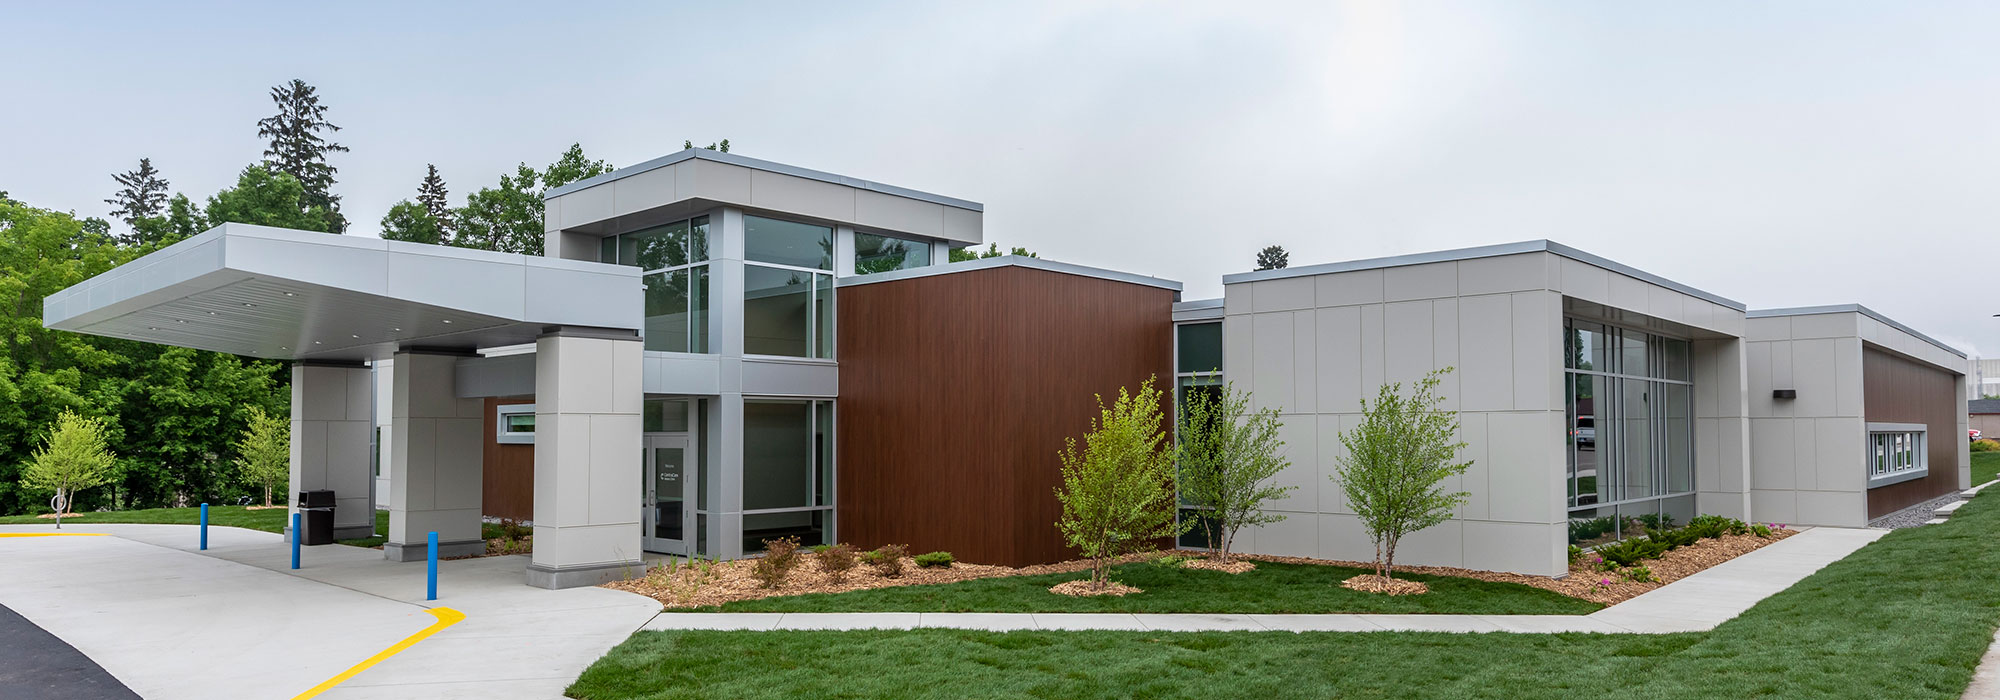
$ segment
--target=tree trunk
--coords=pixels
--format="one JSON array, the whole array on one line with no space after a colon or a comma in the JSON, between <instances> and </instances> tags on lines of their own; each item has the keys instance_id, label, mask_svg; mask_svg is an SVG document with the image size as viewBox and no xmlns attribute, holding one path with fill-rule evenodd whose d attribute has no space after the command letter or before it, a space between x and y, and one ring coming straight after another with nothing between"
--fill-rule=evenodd
<instances>
[{"instance_id":1,"label":"tree trunk","mask_svg":"<svg viewBox=\"0 0 2000 700\"><path fill-rule=\"evenodd\" d=\"M264 486L263 499L263 506L267 508L271 507L271 499L272 487L268 485Z\"/></svg>"},{"instance_id":2,"label":"tree trunk","mask_svg":"<svg viewBox=\"0 0 2000 700\"><path fill-rule=\"evenodd\" d=\"M1385 559L1385 569L1384 576L1393 579L1393 561L1397 544L1397 540L1392 538L1388 541L1387 548L1387 555Z\"/></svg>"}]
</instances>

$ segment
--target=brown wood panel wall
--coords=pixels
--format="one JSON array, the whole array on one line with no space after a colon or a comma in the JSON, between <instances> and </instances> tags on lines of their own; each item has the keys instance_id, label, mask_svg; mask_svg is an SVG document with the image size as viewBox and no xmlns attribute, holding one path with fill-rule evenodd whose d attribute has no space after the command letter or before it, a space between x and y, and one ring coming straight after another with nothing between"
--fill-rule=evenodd
<instances>
[{"instance_id":1,"label":"brown wood panel wall","mask_svg":"<svg viewBox=\"0 0 2000 700\"><path fill-rule=\"evenodd\" d=\"M1164 388L1171 386L1173 292L1165 289L1019 267L1002 267L840 288L839 294L838 511L840 538L862 547L907 543L916 552L945 550L968 562L1023 565L1070 558L1054 525L1058 515L1059 452L1065 437L1080 437L1097 411L1093 394L1110 394L1156 375Z\"/></svg>"},{"instance_id":2,"label":"brown wood panel wall","mask_svg":"<svg viewBox=\"0 0 2000 700\"><path fill-rule=\"evenodd\" d=\"M484 406L484 449L482 457L482 513L492 517L531 520L533 516L534 448L533 444L500 444L495 441L498 429L496 410L498 406L531 403L535 400L530 398L486 398Z\"/></svg>"},{"instance_id":3,"label":"brown wood panel wall","mask_svg":"<svg viewBox=\"0 0 2000 700\"><path fill-rule=\"evenodd\" d=\"M1876 518L1945 494L1958 488L1958 444L1967 438L1959 431L1956 413L1958 388L1955 375L1872 347L1864 346L1864 415L1867 422L1920 423L1927 425L1928 475L1924 478L1867 490L1868 518Z\"/></svg>"}]
</instances>

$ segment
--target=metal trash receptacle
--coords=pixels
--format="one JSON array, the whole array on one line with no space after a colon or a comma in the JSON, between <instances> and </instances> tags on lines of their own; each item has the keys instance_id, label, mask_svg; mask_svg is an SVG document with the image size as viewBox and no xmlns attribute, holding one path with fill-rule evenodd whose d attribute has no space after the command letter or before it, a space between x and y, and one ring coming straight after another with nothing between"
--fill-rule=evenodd
<instances>
[{"instance_id":1,"label":"metal trash receptacle","mask_svg":"<svg viewBox=\"0 0 2000 700\"><path fill-rule=\"evenodd\" d=\"M313 490L300 492L298 501L303 522L300 543L307 546L332 544L334 539L335 492L331 490Z\"/></svg>"}]
</instances>

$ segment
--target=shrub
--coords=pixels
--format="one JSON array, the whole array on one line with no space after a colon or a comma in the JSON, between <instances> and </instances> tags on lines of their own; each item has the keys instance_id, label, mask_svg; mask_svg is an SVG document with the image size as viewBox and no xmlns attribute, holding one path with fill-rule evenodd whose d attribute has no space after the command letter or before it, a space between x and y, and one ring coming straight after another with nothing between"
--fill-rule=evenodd
<instances>
[{"instance_id":1,"label":"shrub","mask_svg":"<svg viewBox=\"0 0 2000 700\"><path fill-rule=\"evenodd\" d=\"M840 543L832 545L824 545L814 548L820 569L834 582L844 581L848 573L857 563L857 551L851 544Z\"/></svg>"},{"instance_id":2,"label":"shrub","mask_svg":"<svg viewBox=\"0 0 2000 700\"><path fill-rule=\"evenodd\" d=\"M752 574L764 588L780 588L790 570L797 565L800 545L797 536L764 540L765 554L753 567Z\"/></svg>"},{"instance_id":3,"label":"shrub","mask_svg":"<svg viewBox=\"0 0 2000 700\"><path fill-rule=\"evenodd\" d=\"M1751 533L1761 538L1768 538L1772 536L1772 529L1762 524L1756 524L1749 527Z\"/></svg>"},{"instance_id":4,"label":"shrub","mask_svg":"<svg viewBox=\"0 0 2000 700\"><path fill-rule=\"evenodd\" d=\"M2000 441L1996 441L1991 439L1981 439L1972 442L1969 448L1971 452L1985 452L2000 451Z\"/></svg>"},{"instance_id":5,"label":"shrub","mask_svg":"<svg viewBox=\"0 0 2000 700\"><path fill-rule=\"evenodd\" d=\"M886 578L898 578L902 573L904 568L903 559L908 556L906 545L889 544L868 553L863 558L876 570L878 574Z\"/></svg>"},{"instance_id":6,"label":"shrub","mask_svg":"<svg viewBox=\"0 0 2000 700\"><path fill-rule=\"evenodd\" d=\"M1627 569L1623 572L1626 580L1634 582L1656 582L1657 580L1652 574L1649 568L1644 566L1634 566Z\"/></svg>"},{"instance_id":7,"label":"shrub","mask_svg":"<svg viewBox=\"0 0 2000 700\"><path fill-rule=\"evenodd\" d=\"M1568 563L1572 565L1576 564L1583 557L1583 550L1579 547L1571 544L1568 548Z\"/></svg>"},{"instance_id":8,"label":"shrub","mask_svg":"<svg viewBox=\"0 0 2000 700\"><path fill-rule=\"evenodd\" d=\"M918 566L926 568L949 567L954 561L953 555L944 551L936 551L916 556L914 561Z\"/></svg>"},{"instance_id":9,"label":"shrub","mask_svg":"<svg viewBox=\"0 0 2000 700\"><path fill-rule=\"evenodd\" d=\"M1573 542L1593 540L1612 530L1614 521L1609 517L1594 518L1569 521L1570 538Z\"/></svg>"}]
</instances>

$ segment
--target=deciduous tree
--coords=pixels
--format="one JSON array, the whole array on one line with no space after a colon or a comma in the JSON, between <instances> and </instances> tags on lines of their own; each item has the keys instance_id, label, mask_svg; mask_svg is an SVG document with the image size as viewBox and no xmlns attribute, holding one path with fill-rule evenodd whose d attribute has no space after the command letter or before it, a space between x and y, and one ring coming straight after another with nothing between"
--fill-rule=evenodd
<instances>
[{"instance_id":1,"label":"deciduous tree","mask_svg":"<svg viewBox=\"0 0 2000 700\"><path fill-rule=\"evenodd\" d=\"M381 239L430 244L442 244L450 240L440 220L434 219L423 205L407 200L402 200L391 207L380 222L380 235Z\"/></svg>"},{"instance_id":2,"label":"deciduous tree","mask_svg":"<svg viewBox=\"0 0 2000 700\"><path fill-rule=\"evenodd\" d=\"M290 174L263 164L253 164L243 170L235 187L224 190L209 198L205 211L205 218L209 227L227 223L244 223L316 231L328 231L330 221L324 208L309 203L304 186Z\"/></svg>"},{"instance_id":3,"label":"deciduous tree","mask_svg":"<svg viewBox=\"0 0 2000 700\"><path fill-rule=\"evenodd\" d=\"M1428 373L1404 396L1402 383L1383 384L1373 402L1362 400L1362 423L1339 437L1347 452L1337 458L1337 473L1332 475L1376 546L1376 576L1392 577L1396 548L1404 536L1444 522L1469 495L1465 492L1445 492L1445 479L1465 473L1472 462L1455 460L1466 444L1457 440L1457 413L1440 407L1444 398L1436 394L1442 376L1452 371L1449 367Z\"/></svg>"},{"instance_id":4,"label":"deciduous tree","mask_svg":"<svg viewBox=\"0 0 2000 700\"><path fill-rule=\"evenodd\" d=\"M290 426L286 417L269 414L254 406L250 411L248 424L236 446L238 455L234 463L243 477L251 483L263 487L263 506L271 507L273 489L289 480Z\"/></svg>"},{"instance_id":5,"label":"deciduous tree","mask_svg":"<svg viewBox=\"0 0 2000 700\"><path fill-rule=\"evenodd\" d=\"M1250 409L1250 395L1229 385L1221 393L1191 392L1185 402L1179 435L1181 450L1179 489L1183 504L1202 510L1197 520L1206 532L1213 558L1227 563L1233 539L1242 528L1281 522L1286 516L1265 511L1265 505L1298 488L1272 485L1272 479L1290 464L1281 453L1285 444L1277 434L1282 425L1276 408Z\"/></svg>"},{"instance_id":6,"label":"deciduous tree","mask_svg":"<svg viewBox=\"0 0 2000 700\"><path fill-rule=\"evenodd\" d=\"M1062 512L1056 524L1068 544L1093 561L1091 584L1100 589L1108 583L1109 561L1124 554L1150 550L1156 540L1174 537L1186 531L1188 525L1176 522L1174 471L1177 450L1167 438L1162 408L1163 396L1149 377L1134 394L1121 387L1117 399L1107 407L1101 395L1097 399L1100 415L1093 420L1080 448L1075 438L1067 438L1060 456L1062 484L1055 490Z\"/></svg>"},{"instance_id":7,"label":"deciduous tree","mask_svg":"<svg viewBox=\"0 0 2000 700\"><path fill-rule=\"evenodd\" d=\"M59 416L40 449L36 450L23 472L23 481L28 488L56 494L58 503L56 526L60 528L60 516L68 512L75 495L80 490L102 485L111 479L116 461L108 447L105 435L106 427L100 419L84 416L65 410Z\"/></svg>"}]
</instances>

